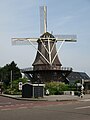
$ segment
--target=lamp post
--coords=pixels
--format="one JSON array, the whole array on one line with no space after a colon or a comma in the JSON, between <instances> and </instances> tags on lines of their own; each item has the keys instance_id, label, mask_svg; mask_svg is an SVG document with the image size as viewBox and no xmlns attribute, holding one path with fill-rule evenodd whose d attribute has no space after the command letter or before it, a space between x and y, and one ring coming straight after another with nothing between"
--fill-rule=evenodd
<instances>
[{"instance_id":1,"label":"lamp post","mask_svg":"<svg viewBox=\"0 0 90 120\"><path fill-rule=\"evenodd\" d=\"M40 75L38 73L37 77L38 81L37 79L38 85L38 90L37 99L39 96L39 83Z\"/></svg>"},{"instance_id":2,"label":"lamp post","mask_svg":"<svg viewBox=\"0 0 90 120\"><path fill-rule=\"evenodd\" d=\"M12 69L11 71L11 90L12 88Z\"/></svg>"}]
</instances>

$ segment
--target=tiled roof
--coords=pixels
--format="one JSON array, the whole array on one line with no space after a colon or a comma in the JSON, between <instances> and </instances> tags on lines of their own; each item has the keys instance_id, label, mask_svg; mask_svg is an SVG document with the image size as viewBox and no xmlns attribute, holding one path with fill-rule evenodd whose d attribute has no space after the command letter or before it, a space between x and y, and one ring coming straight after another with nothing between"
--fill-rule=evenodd
<instances>
[{"instance_id":1,"label":"tiled roof","mask_svg":"<svg viewBox=\"0 0 90 120\"><path fill-rule=\"evenodd\" d=\"M70 83L73 83L77 80L82 80L82 79L86 80L90 80L90 77L84 72L71 72L67 78L68 78Z\"/></svg>"}]
</instances>

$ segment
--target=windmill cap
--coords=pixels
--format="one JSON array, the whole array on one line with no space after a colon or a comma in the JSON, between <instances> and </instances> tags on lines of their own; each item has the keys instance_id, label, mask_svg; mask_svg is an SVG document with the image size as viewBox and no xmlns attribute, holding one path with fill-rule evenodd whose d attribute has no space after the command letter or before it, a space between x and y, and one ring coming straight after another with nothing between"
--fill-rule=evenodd
<instances>
[{"instance_id":1,"label":"windmill cap","mask_svg":"<svg viewBox=\"0 0 90 120\"><path fill-rule=\"evenodd\" d=\"M39 37L42 38L55 38L53 35L48 32L47 32L43 34Z\"/></svg>"}]
</instances>

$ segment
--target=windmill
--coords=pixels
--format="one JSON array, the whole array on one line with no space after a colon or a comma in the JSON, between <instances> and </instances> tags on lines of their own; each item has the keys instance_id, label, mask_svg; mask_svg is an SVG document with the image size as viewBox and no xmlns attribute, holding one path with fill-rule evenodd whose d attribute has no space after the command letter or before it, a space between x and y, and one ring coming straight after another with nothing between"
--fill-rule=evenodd
<instances>
[{"instance_id":1,"label":"windmill","mask_svg":"<svg viewBox=\"0 0 90 120\"><path fill-rule=\"evenodd\" d=\"M72 70L72 68L63 68L61 63L58 57L58 52L59 52L61 48L65 41L66 42L76 42L76 35L52 35L51 33L47 32L47 6L41 6L40 9L40 30L41 34L39 38L12 38L12 44L15 45L25 44L32 45L37 52L36 57L32 65L33 67L33 69L23 69L22 72L26 74L33 83L37 81L38 77L40 82L51 81L55 80L56 81L63 81L67 83L68 82L67 77L70 73ZM59 42L61 42L60 46L59 47L57 51L56 49L56 44ZM34 43L36 43L38 44L38 48L36 47Z\"/></svg>"}]
</instances>

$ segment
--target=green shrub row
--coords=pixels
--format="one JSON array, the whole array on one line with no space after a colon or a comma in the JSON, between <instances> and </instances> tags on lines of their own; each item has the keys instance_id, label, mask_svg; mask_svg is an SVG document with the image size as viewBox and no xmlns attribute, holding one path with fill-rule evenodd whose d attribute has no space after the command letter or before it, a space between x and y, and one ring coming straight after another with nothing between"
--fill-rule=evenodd
<instances>
[{"instance_id":1,"label":"green shrub row","mask_svg":"<svg viewBox=\"0 0 90 120\"><path fill-rule=\"evenodd\" d=\"M45 90L48 89L50 93L50 95L61 95L65 93L62 91L76 91L76 87L74 85L70 85L60 82L48 82L50 83L46 83L45 86Z\"/></svg>"}]
</instances>

